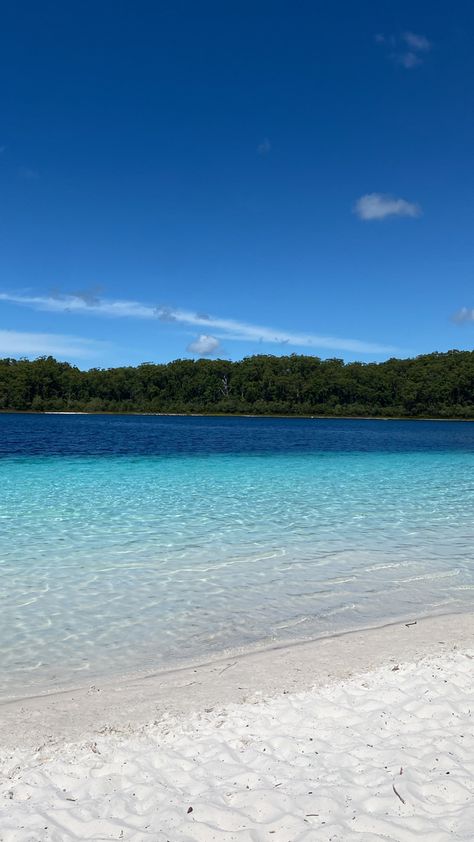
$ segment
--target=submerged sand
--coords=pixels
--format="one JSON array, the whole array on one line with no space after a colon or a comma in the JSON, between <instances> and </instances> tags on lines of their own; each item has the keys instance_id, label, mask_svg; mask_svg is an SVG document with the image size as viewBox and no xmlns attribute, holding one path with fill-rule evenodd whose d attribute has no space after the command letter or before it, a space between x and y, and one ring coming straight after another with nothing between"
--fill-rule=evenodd
<instances>
[{"instance_id":1,"label":"submerged sand","mask_svg":"<svg viewBox=\"0 0 474 842\"><path fill-rule=\"evenodd\" d=\"M0 841L5 842L124 839L181 842L220 840L293 842L363 840L419 841L474 840L474 735L471 712L474 707L474 615L453 615L360 632L226 659L185 669L138 676L111 683L2 705Z\"/></svg>"}]
</instances>

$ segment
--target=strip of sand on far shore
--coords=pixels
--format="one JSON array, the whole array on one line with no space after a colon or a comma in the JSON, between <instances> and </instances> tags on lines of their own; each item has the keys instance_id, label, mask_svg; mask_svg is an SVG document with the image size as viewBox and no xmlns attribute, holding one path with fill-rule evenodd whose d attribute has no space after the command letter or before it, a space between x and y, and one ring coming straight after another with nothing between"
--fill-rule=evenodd
<instances>
[{"instance_id":1,"label":"strip of sand on far shore","mask_svg":"<svg viewBox=\"0 0 474 842\"><path fill-rule=\"evenodd\" d=\"M474 823L474 735L471 716L474 680L474 614L457 614L424 619L230 657L180 669L138 675L98 685L5 703L0 707L2 724L0 742L2 766L0 840L8 842L121 839L136 842L235 840L249 842L271 839L275 842L373 840L471 840Z\"/></svg>"}]
</instances>

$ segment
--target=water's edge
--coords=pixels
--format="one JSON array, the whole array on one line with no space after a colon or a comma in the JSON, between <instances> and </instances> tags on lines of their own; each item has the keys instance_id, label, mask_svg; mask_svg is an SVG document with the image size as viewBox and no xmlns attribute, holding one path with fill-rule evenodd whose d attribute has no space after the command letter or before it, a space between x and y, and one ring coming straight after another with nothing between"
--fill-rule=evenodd
<instances>
[{"instance_id":1,"label":"water's edge","mask_svg":"<svg viewBox=\"0 0 474 842\"><path fill-rule=\"evenodd\" d=\"M225 418L276 419L332 420L367 421L420 421L474 423L474 418L461 418L453 416L440 417L436 416L394 416L366 415L362 416L354 415L314 415L306 414L290 415L278 414L220 413L138 412L122 412L116 411L112 412L102 411L97 412L75 411L43 411L12 409L0 409L0 415L47 416L51 415L68 416L84 416L153 417L172 418L176 417L191 418L215 418L220 420Z\"/></svg>"},{"instance_id":2,"label":"water's edge","mask_svg":"<svg viewBox=\"0 0 474 842\"><path fill-rule=\"evenodd\" d=\"M369 633L374 634L403 626L410 628L432 621L446 619L452 621L459 620L461 626L465 618L474 618L474 612L459 609L458 611L444 611L401 615L379 623L347 628L320 634L313 637L293 637L273 639L263 639L252 644L226 648L221 651L214 652L208 657L199 657L173 660L160 666L152 666L134 671L105 674L89 674L87 682L66 682L31 694L4 696L0 695L0 706L13 705L35 700L54 699L73 692L94 691L117 688L125 684L137 683L150 679L158 680L188 672L192 670L200 671L204 668L213 667L235 660L244 660L253 656L270 656L278 652L285 652L289 657L300 648L346 638L355 637Z\"/></svg>"},{"instance_id":3,"label":"water's edge","mask_svg":"<svg viewBox=\"0 0 474 842\"><path fill-rule=\"evenodd\" d=\"M90 688L82 688L6 703L1 706L3 728L0 733L0 747L9 752L17 749L39 751L39 747L61 746L79 741L82 749L88 747L105 734L120 735L141 734L148 724L162 722L165 727L172 730L180 720L222 710L240 703L257 702L282 694L305 692L379 670L396 670L405 663L413 669L425 658L450 657L455 650L472 659L474 655L474 612L421 619L414 626L402 623L337 635L328 638L234 656L168 672L134 675Z\"/></svg>"}]
</instances>

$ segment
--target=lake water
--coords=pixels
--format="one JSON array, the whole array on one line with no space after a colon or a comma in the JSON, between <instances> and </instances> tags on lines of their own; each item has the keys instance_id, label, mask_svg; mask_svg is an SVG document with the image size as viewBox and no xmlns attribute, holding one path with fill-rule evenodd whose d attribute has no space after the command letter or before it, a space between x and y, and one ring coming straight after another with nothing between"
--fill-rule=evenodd
<instances>
[{"instance_id":1,"label":"lake water","mask_svg":"<svg viewBox=\"0 0 474 842\"><path fill-rule=\"evenodd\" d=\"M3 697L27 695L61 685L94 682L106 676L212 656L226 649L324 635L399 619L471 609L474 585L474 423L238 418L212 418L0 414L0 693Z\"/></svg>"}]
</instances>

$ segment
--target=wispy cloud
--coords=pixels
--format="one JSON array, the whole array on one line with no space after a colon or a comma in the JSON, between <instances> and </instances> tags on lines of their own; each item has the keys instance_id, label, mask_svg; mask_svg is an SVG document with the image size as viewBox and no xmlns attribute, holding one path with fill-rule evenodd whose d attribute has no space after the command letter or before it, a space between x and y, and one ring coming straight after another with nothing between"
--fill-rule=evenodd
<instances>
[{"instance_id":1,"label":"wispy cloud","mask_svg":"<svg viewBox=\"0 0 474 842\"><path fill-rule=\"evenodd\" d=\"M353 211L361 220L382 220L391 216L419 217L422 213L421 208L418 204L410 202L402 198L397 198L388 194L374 193L362 195L354 204Z\"/></svg>"},{"instance_id":2,"label":"wispy cloud","mask_svg":"<svg viewBox=\"0 0 474 842\"><path fill-rule=\"evenodd\" d=\"M40 175L36 170L24 166L20 166L18 170L19 177L25 180L35 180L39 179Z\"/></svg>"},{"instance_id":3,"label":"wispy cloud","mask_svg":"<svg viewBox=\"0 0 474 842\"><path fill-rule=\"evenodd\" d=\"M9 293L0 293L0 300L18 304L38 310L53 312L68 312L78 314L88 314L116 318L130 318L178 323L187 327L197 328L201 327L219 339L286 345L303 348L335 350L367 354L380 354L394 352L400 349L382 344L355 339L296 332L198 313L178 308L156 307L136 301L101 298L91 303L86 303L83 298L74 295L52 296L43 296Z\"/></svg>"},{"instance_id":4,"label":"wispy cloud","mask_svg":"<svg viewBox=\"0 0 474 842\"><path fill-rule=\"evenodd\" d=\"M431 43L426 36L422 35L416 34L410 31L404 33L402 37L405 42L407 46L416 51L422 52L426 52L430 50L432 46Z\"/></svg>"},{"instance_id":5,"label":"wispy cloud","mask_svg":"<svg viewBox=\"0 0 474 842\"><path fill-rule=\"evenodd\" d=\"M73 296L83 300L86 305L91 305L99 303L101 295L103 291L103 287L99 285L96 285L91 287L85 288L77 291L71 292ZM60 297L62 293L58 292L56 294Z\"/></svg>"},{"instance_id":6,"label":"wispy cloud","mask_svg":"<svg viewBox=\"0 0 474 842\"><path fill-rule=\"evenodd\" d=\"M176 318L173 309L167 306L163 306L155 309L156 315L159 320L163 322L175 322Z\"/></svg>"},{"instance_id":7,"label":"wispy cloud","mask_svg":"<svg viewBox=\"0 0 474 842\"><path fill-rule=\"evenodd\" d=\"M398 53L393 56L396 61L406 69L412 69L422 64L422 60L419 55L414 52L410 51L405 51L407 52Z\"/></svg>"},{"instance_id":8,"label":"wispy cloud","mask_svg":"<svg viewBox=\"0 0 474 842\"><path fill-rule=\"evenodd\" d=\"M258 145L257 150L259 155L261 156L265 156L269 154L271 150L271 144L267 137Z\"/></svg>"},{"instance_id":9,"label":"wispy cloud","mask_svg":"<svg viewBox=\"0 0 474 842\"><path fill-rule=\"evenodd\" d=\"M406 69L412 69L422 64L425 56L432 48L432 44L428 38L424 35L418 34L411 31L405 31L401 36L387 35L380 33L375 34L375 42L386 49L387 53L391 60L402 66Z\"/></svg>"},{"instance_id":10,"label":"wispy cloud","mask_svg":"<svg viewBox=\"0 0 474 842\"><path fill-rule=\"evenodd\" d=\"M107 347L107 343L73 336L44 333L34 333L0 329L0 355L16 357L21 356L27 357L49 355L66 358L87 358L95 356Z\"/></svg>"},{"instance_id":11,"label":"wispy cloud","mask_svg":"<svg viewBox=\"0 0 474 842\"><path fill-rule=\"evenodd\" d=\"M453 321L458 324L464 324L470 322L474 322L474 308L461 307L452 317Z\"/></svg>"},{"instance_id":12,"label":"wispy cloud","mask_svg":"<svg viewBox=\"0 0 474 842\"><path fill-rule=\"evenodd\" d=\"M196 339L188 345L186 350L190 353L201 357L210 356L214 356L222 350L220 341L217 337L205 334L200 334Z\"/></svg>"}]
</instances>

